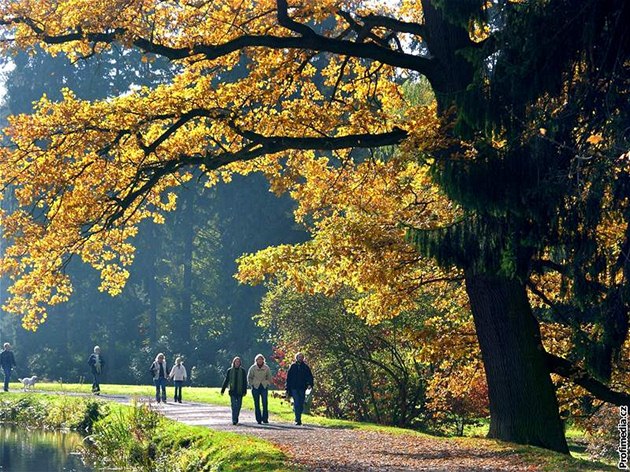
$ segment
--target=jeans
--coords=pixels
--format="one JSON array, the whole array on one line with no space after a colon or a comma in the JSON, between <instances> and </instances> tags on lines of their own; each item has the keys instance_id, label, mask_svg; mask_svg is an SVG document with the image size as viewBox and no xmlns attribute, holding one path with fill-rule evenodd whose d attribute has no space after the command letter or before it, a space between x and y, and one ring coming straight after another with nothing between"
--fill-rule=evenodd
<instances>
[{"instance_id":1,"label":"jeans","mask_svg":"<svg viewBox=\"0 0 630 472\"><path fill-rule=\"evenodd\" d=\"M99 384L100 373L99 373L94 370L92 371L93 377L92 392L100 392L100 382Z\"/></svg>"},{"instance_id":2,"label":"jeans","mask_svg":"<svg viewBox=\"0 0 630 472\"><path fill-rule=\"evenodd\" d=\"M166 378L162 377L154 380L154 382L156 389L156 402L160 402L160 399L165 402L166 402ZM161 399L160 396L160 389L161 391Z\"/></svg>"},{"instance_id":3,"label":"jeans","mask_svg":"<svg viewBox=\"0 0 630 472\"><path fill-rule=\"evenodd\" d=\"M295 421L297 424L301 424L301 416L304 408L305 398L305 390L301 389L291 389L291 395L294 400L294 405L293 405L295 417Z\"/></svg>"},{"instance_id":4,"label":"jeans","mask_svg":"<svg viewBox=\"0 0 630 472\"><path fill-rule=\"evenodd\" d=\"M268 423L268 389L261 385L257 388L252 387L252 392L254 401L255 409L255 413L256 421L260 424L261 422ZM262 398L262 414L260 407L260 401Z\"/></svg>"},{"instance_id":5,"label":"jeans","mask_svg":"<svg viewBox=\"0 0 630 472\"><path fill-rule=\"evenodd\" d=\"M176 402L180 402L181 404L182 396L182 392L183 380L175 380L174 383L174 387L175 391L174 396L174 401Z\"/></svg>"},{"instance_id":6,"label":"jeans","mask_svg":"<svg viewBox=\"0 0 630 472\"><path fill-rule=\"evenodd\" d=\"M240 395L230 395L231 405L232 416L232 420L233 424L234 424L238 423L239 419L240 409L241 411L242 401L243 397Z\"/></svg>"},{"instance_id":7,"label":"jeans","mask_svg":"<svg viewBox=\"0 0 630 472\"><path fill-rule=\"evenodd\" d=\"M2 367L4 374L4 391L8 391L9 387L9 383L12 369L11 365L7 367L5 366Z\"/></svg>"}]
</instances>

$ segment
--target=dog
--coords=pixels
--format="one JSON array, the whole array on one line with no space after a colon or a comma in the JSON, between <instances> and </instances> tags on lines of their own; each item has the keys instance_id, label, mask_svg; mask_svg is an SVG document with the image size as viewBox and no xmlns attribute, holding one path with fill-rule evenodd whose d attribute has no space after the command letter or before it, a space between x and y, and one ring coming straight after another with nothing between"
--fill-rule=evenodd
<instances>
[{"instance_id":1,"label":"dog","mask_svg":"<svg viewBox=\"0 0 630 472\"><path fill-rule=\"evenodd\" d=\"M35 385L37 381L37 376L33 376L25 378L21 379L17 379L23 384L23 391L26 391L32 389Z\"/></svg>"}]
</instances>

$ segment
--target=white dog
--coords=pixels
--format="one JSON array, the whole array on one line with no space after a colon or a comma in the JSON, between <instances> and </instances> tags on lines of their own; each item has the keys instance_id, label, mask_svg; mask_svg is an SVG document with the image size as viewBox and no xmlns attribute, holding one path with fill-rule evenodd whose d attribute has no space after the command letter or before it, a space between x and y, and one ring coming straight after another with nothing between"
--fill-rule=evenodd
<instances>
[{"instance_id":1,"label":"white dog","mask_svg":"<svg viewBox=\"0 0 630 472\"><path fill-rule=\"evenodd\" d=\"M37 380L37 376L33 376L25 378L21 379L17 379L23 384L23 389L24 391L29 390L35 386Z\"/></svg>"}]
</instances>

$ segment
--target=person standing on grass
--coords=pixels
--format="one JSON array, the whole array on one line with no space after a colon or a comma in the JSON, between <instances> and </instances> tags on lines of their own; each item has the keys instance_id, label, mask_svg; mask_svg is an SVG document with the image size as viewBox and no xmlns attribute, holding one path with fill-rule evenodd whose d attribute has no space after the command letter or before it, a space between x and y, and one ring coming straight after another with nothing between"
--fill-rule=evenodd
<instances>
[{"instance_id":1,"label":"person standing on grass","mask_svg":"<svg viewBox=\"0 0 630 472\"><path fill-rule=\"evenodd\" d=\"M88 361L88 365L90 366L93 377L92 393L96 395L100 395L100 379L105 363L102 355L99 346L95 346L93 349L93 353L89 356Z\"/></svg>"},{"instance_id":2,"label":"person standing on grass","mask_svg":"<svg viewBox=\"0 0 630 472\"><path fill-rule=\"evenodd\" d=\"M150 371L153 377L154 384L156 388L156 393L155 398L157 403L163 402L166 403L166 392L167 370L167 366L164 354L160 352L156 357L150 368Z\"/></svg>"},{"instance_id":3,"label":"person standing on grass","mask_svg":"<svg viewBox=\"0 0 630 472\"><path fill-rule=\"evenodd\" d=\"M4 375L4 391L7 392L9 391L9 385L11 373L12 369L16 366L14 355L11 349L10 343L5 342L3 346L3 350L0 354L0 365L2 368Z\"/></svg>"},{"instance_id":4,"label":"person standing on grass","mask_svg":"<svg viewBox=\"0 0 630 472\"><path fill-rule=\"evenodd\" d=\"M313 377L311 369L304 361L304 355L299 351L295 357L295 361L290 367L287 374L286 387L287 398L293 397L294 403L295 425L302 425L301 419L306 395L306 390L313 387Z\"/></svg>"},{"instance_id":5,"label":"person standing on grass","mask_svg":"<svg viewBox=\"0 0 630 472\"><path fill-rule=\"evenodd\" d=\"M255 407L255 416L258 424L264 423L268 424L268 387L272 380L271 370L265 361L265 357L259 353L255 358L255 363L249 369L247 377L248 382L252 389L252 393ZM262 413L260 406L261 399L262 401Z\"/></svg>"},{"instance_id":6,"label":"person standing on grass","mask_svg":"<svg viewBox=\"0 0 630 472\"><path fill-rule=\"evenodd\" d=\"M185 366L182 363L182 357L177 357L174 365L171 370L169 377L171 379L173 379L175 392L174 395L174 402L182 403L182 387L187 378L187 374Z\"/></svg>"},{"instance_id":7,"label":"person standing on grass","mask_svg":"<svg viewBox=\"0 0 630 472\"><path fill-rule=\"evenodd\" d=\"M238 356L233 359L231 366L227 371L221 390L221 395L223 395L227 387L231 402L232 420L232 425L237 425L239 420L239 416L242 405L242 400L247 392L247 375L244 368L241 365L241 360Z\"/></svg>"}]
</instances>

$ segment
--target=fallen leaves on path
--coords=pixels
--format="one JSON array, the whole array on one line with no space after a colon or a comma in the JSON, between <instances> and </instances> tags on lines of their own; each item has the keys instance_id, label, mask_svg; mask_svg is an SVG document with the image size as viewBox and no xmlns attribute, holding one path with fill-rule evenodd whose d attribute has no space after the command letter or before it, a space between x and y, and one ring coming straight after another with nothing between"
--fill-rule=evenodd
<instances>
[{"instance_id":1,"label":"fallen leaves on path","mask_svg":"<svg viewBox=\"0 0 630 472\"><path fill-rule=\"evenodd\" d=\"M519 462L509 449L503 450L480 449L468 446L453 440L425 438L417 435L391 434L373 431L363 431L303 426L283 430L268 428L248 428L247 433L269 440L283 449L296 463L305 467L309 471L343 472L394 471L446 471L450 472L489 471L526 471L531 472L539 470L536 466Z\"/></svg>"}]
</instances>

